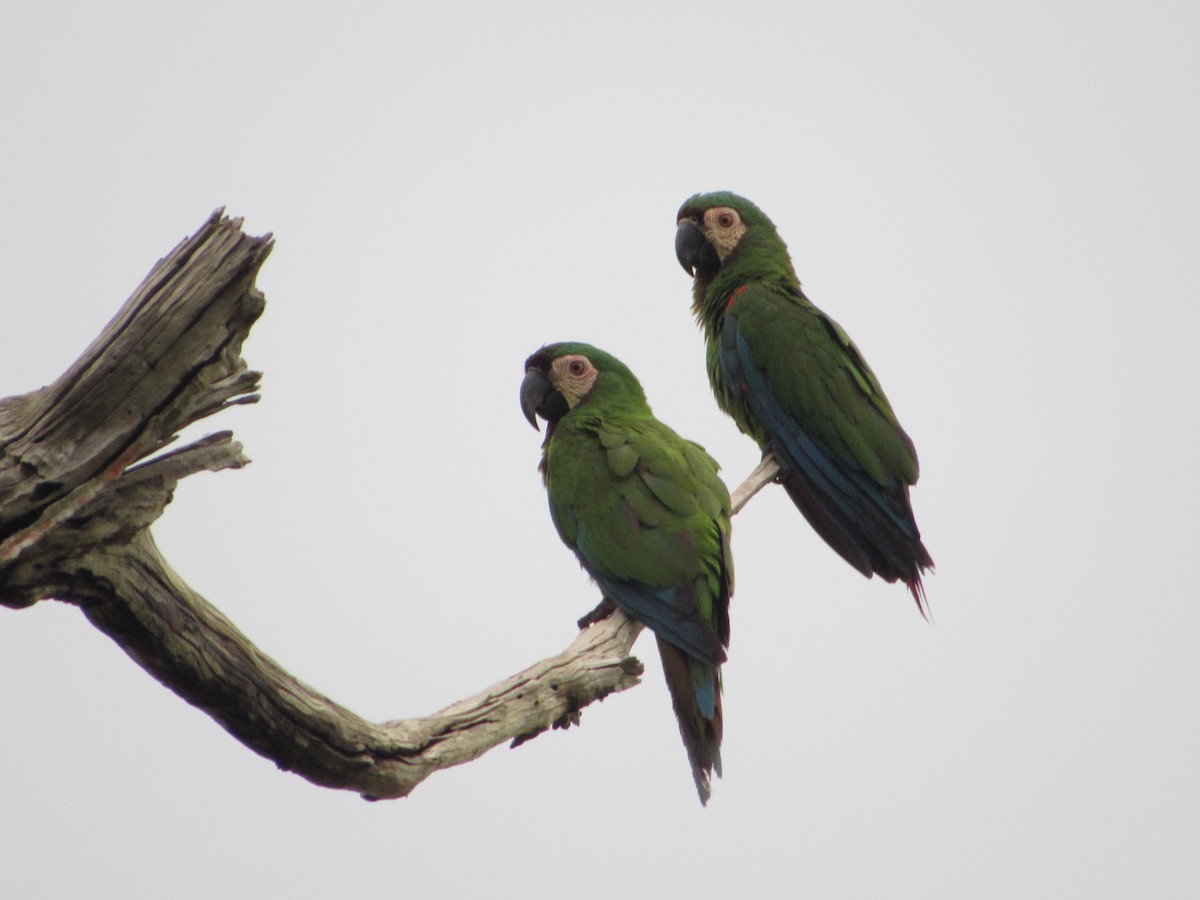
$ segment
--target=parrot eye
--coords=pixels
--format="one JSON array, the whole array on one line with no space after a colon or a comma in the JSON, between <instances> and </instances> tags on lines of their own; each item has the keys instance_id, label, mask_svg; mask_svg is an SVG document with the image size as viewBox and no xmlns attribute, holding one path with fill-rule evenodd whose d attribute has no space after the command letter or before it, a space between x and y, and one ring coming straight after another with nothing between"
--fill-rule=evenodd
<instances>
[{"instance_id":1,"label":"parrot eye","mask_svg":"<svg viewBox=\"0 0 1200 900\"><path fill-rule=\"evenodd\" d=\"M747 230L746 226L737 211L730 207L714 207L704 212L704 228L708 242L722 263L737 246Z\"/></svg>"},{"instance_id":2,"label":"parrot eye","mask_svg":"<svg viewBox=\"0 0 1200 900\"><path fill-rule=\"evenodd\" d=\"M573 408L579 402L590 392L599 374L596 368L586 356L577 354L559 357L553 361L551 379L556 388L565 398L569 408Z\"/></svg>"},{"instance_id":3,"label":"parrot eye","mask_svg":"<svg viewBox=\"0 0 1200 900\"><path fill-rule=\"evenodd\" d=\"M736 210L728 207L718 207L709 210L705 215L705 220L709 227L724 230L729 230L734 228L740 224L740 218Z\"/></svg>"}]
</instances>

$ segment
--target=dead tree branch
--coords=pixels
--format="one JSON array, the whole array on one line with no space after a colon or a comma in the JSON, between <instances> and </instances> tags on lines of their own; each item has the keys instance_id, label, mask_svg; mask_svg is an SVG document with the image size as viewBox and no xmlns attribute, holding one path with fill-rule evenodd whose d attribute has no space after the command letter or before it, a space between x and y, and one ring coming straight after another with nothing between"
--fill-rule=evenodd
<instances>
[{"instance_id":1,"label":"dead tree branch","mask_svg":"<svg viewBox=\"0 0 1200 900\"><path fill-rule=\"evenodd\" d=\"M182 429L233 404L257 402L260 373L249 370L240 355L243 342L265 305L253 283L272 246L271 236L251 237L219 211L160 262L91 345L52 386L0 400L0 605L18 609L52 598L79 606L88 619L156 679L208 714L252 750L318 785L356 791L371 799L403 797L434 771L474 759L503 742L518 744L543 731L575 722L582 707L638 683L643 666L628 654L643 626L618 612L584 631L563 652L428 717L371 724L290 675L170 569L155 545L148 527L161 515L179 479L196 472L238 468L249 462L228 431L167 451ZM735 495L740 506L777 472L760 466Z\"/></svg>"}]
</instances>

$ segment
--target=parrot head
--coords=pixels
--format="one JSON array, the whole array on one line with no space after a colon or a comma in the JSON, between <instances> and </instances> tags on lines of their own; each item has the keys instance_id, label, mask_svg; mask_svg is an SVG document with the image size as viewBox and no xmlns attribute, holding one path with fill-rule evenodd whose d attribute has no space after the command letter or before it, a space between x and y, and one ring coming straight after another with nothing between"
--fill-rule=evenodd
<instances>
[{"instance_id":1,"label":"parrot head","mask_svg":"<svg viewBox=\"0 0 1200 900\"><path fill-rule=\"evenodd\" d=\"M567 342L545 345L525 361L525 374L520 391L520 404L525 417L537 429L537 415L546 420L550 430L566 415L582 403L603 405L605 413L630 404L645 407L645 397L639 382L625 365L610 355L588 344Z\"/></svg>"},{"instance_id":2,"label":"parrot head","mask_svg":"<svg viewBox=\"0 0 1200 900\"><path fill-rule=\"evenodd\" d=\"M696 279L697 288L702 288L713 282L721 271L743 268L761 272L765 266L773 268L781 264L785 273L791 273L791 264L786 247L769 218L751 201L730 192L722 191L692 196L684 203L677 214L677 229L675 241L676 256L685 271Z\"/></svg>"}]
</instances>

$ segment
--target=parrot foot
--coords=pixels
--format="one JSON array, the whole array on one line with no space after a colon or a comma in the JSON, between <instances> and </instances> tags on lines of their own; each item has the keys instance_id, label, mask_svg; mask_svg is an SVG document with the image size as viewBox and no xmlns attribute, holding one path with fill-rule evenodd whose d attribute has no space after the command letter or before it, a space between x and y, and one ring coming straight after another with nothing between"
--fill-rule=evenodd
<instances>
[{"instance_id":1,"label":"parrot foot","mask_svg":"<svg viewBox=\"0 0 1200 900\"><path fill-rule=\"evenodd\" d=\"M616 609L615 603L607 597L604 597L598 605L592 610L576 621L577 625L580 630L584 630L589 627L610 617Z\"/></svg>"},{"instance_id":2,"label":"parrot foot","mask_svg":"<svg viewBox=\"0 0 1200 900\"><path fill-rule=\"evenodd\" d=\"M763 451L760 461L760 465L756 471L769 469L772 464L776 467L777 471L770 479L772 483L783 484L788 471L779 458L771 448Z\"/></svg>"}]
</instances>

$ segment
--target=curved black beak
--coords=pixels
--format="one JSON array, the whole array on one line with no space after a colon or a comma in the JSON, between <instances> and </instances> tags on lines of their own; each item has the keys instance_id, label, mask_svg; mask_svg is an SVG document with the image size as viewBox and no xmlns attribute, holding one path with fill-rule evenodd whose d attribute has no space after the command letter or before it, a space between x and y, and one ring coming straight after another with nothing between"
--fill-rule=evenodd
<instances>
[{"instance_id":1,"label":"curved black beak","mask_svg":"<svg viewBox=\"0 0 1200 900\"><path fill-rule=\"evenodd\" d=\"M535 415L540 415L552 425L558 421L568 410L566 399L555 388L543 372L535 367L527 370L520 389L520 406L526 418L534 428L539 429Z\"/></svg>"},{"instance_id":2,"label":"curved black beak","mask_svg":"<svg viewBox=\"0 0 1200 900\"><path fill-rule=\"evenodd\" d=\"M685 218L679 222L675 240L676 256L684 270L693 277L697 274L715 272L719 265L719 259L714 249L708 242L702 230L690 219Z\"/></svg>"}]
</instances>

